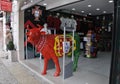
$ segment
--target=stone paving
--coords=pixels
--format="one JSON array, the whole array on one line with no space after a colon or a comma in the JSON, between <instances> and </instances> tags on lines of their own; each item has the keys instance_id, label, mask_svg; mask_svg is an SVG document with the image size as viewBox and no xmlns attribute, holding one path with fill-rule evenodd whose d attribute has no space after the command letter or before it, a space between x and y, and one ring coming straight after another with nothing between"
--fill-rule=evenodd
<instances>
[{"instance_id":1,"label":"stone paving","mask_svg":"<svg viewBox=\"0 0 120 84\"><path fill-rule=\"evenodd\" d=\"M0 57L0 84L50 84L44 80L36 75L36 74L33 73L18 62L12 62L8 59L5 57Z\"/></svg>"},{"instance_id":2,"label":"stone paving","mask_svg":"<svg viewBox=\"0 0 120 84\"><path fill-rule=\"evenodd\" d=\"M17 80L16 79L7 68L2 62L0 58L0 84L19 84Z\"/></svg>"}]
</instances>

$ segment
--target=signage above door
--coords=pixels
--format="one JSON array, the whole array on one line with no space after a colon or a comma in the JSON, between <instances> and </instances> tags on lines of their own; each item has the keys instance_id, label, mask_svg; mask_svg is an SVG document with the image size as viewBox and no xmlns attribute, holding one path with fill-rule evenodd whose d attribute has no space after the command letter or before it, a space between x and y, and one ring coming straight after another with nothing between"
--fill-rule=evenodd
<instances>
[{"instance_id":1,"label":"signage above door","mask_svg":"<svg viewBox=\"0 0 120 84\"><path fill-rule=\"evenodd\" d=\"M12 2L9 1L11 0L0 0L0 9L1 11L10 12L12 11Z\"/></svg>"}]
</instances>

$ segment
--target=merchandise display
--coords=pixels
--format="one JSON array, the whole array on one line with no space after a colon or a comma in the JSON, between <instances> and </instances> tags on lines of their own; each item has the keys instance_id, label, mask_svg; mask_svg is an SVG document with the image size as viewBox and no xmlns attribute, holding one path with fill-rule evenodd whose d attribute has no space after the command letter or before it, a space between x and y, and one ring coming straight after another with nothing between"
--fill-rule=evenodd
<instances>
[{"instance_id":1,"label":"merchandise display","mask_svg":"<svg viewBox=\"0 0 120 84\"><path fill-rule=\"evenodd\" d=\"M113 20L112 14L105 14L107 15L102 15L95 17L95 21L94 19L95 25L96 39L98 40L97 45L98 43L98 50L101 51L111 51L111 47L112 41L111 43L112 39L112 26L113 28L112 23L113 25L112 18Z\"/></svg>"},{"instance_id":2,"label":"merchandise display","mask_svg":"<svg viewBox=\"0 0 120 84\"><path fill-rule=\"evenodd\" d=\"M120 4L115 0L0 0L0 2L4 2L9 3L10 9L4 4L0 3L0 14L1 34L1 46L3 51L15 50L15 55L17 60L26 68L36 77L31 79L35 79L33 82L38 83L42 81L42 83L59 84L108 84L111 80L116 79L120 83L120 62L119 64L120 59L118 59L119 55L118 53L119 49L118 42L120 37L118 33L119 27L119 16L120 12L115 5ZM7 30L7 25L4 24L10 22L11 26ZM9 59L4 59L6 66ZM10 10L3 10L2 7L6 7ZM9 52L3 56L9 58L9 56L5 56L10 53ZM31 78L31 74L26 76L26 77ZM35 80L36 78L41 80ZM113 75L112 79L110 77ZM42 79L38 78L41 77ZM117 70L114 69L117 68ZM116 78L113 77L116 76ZM22 67L17 67L20 68Z\"/></svg>"},{"instance_id":3,"label":"merchandise display","mask_svg":"<svg viewBox=\"0 0 120 84\"><path fill-rule=\"evenodd\" d=\"M66 18L62 17L60 18L61 22L61 28L63 31L65 26L66 27L66 31L72 31L74 29L75 32L76 30L77 23L75 19L71 16L71 18Z\"/></svg>"},{"instance_id":4,"label":"merchandise display","mask_svg":"<svg viewBox=\"0 0 120 84\"><path fill-rule=\"evenodd\" d=\"M46 21L45 21L48 26L47 27L43 26L45 27L40 31L46 31L46 34L49 34L54 33L47 29L55 29L57 35L58 34L63 34L64 29L63 28L65 27L67 32L65 33L72 32L73 28L75 31L75 32L79 33L83 33L83 35L79 35L80 39L79 45L80 43L80 48L81 50L85 50L86 55L87 57L91 57L91 55L94 57L96 57L96 53L94 53L98 51L96 50L101 50L104 46L101 48L101 45L102 41L101 37L103 33L102 31L104 30L106 33L106 29L104 28L108 28L108 30L109 34L112 29L111 26L112 25L111 20L111 19L107 18L111 16L110 15L108 16L104 15L98 16L79 16L77 15L64 13L60 12L61 13L57 12L53 13L54 12L49 12L51 13L48 13L46 17ZM38 27L38 25L43 25L43 23L41 21L45 19L45 17L42 17L42 15L44 14L40 14L39 20L37 21L34 19L35 20L27 20L26 24L29 21L31 22L31 25L28 24L30 29L33 28L33 26L33 24L35 28L36 27ZM106 49L111 49L111 42L108 40L106 40L105 45L106 46L108 46L104 48ZM42 10L41 9L41 7L35 6L32 8L32 13L32 14L36 12L34 11L33 10L34 9L35 11L35 9L39 8L38 10L41 10L41 11L42 12L40 13L45 13L43 8L43 10ZM93 34L89 37L87 34L88 30L93 30L95 34L95 37ZM83 39L86 35L88 40L85 42L84 43ZM96 39L98 41L97 44L94 40ZM26 14L27 16L27 12L26 10ZM34 15L30 15L29 13L30 16L29 17ZM95 38L95 39L92 38L96 37ZM90 42L88 41L89 39L90 41ZM96 46L97 48L97 49L95 48ZM38 53L35 51L34 51L34 52ZM35 18L35 16L33 17ZM57 48L56 49L57 51Z\"/></svg>"},{"instance_id":5,"label":"merchandise display","mask_svg":"<svg viewBox=\"0 0 120 84\"><path fill-rule=\"evenodd\" d=\"M34 14L35 19L33 20L38 21L39 21L40 16L42 16L42 10L39 9L39 6L35 6L34 10L33 8L32 11L33 16Z\"/></svg>"},{"instance_id":6,"label":"merchandise display","mask_svg":"<svg viewBox=\"0 0 120 84\"><path fill-rule=\"evenodd\" d=\"M26 59L28 55L28 60L30 55L33 55L34 56L29 58L42 57L44 61L42 68L43 67L42 75L46 75L47 73L48 68L46 67L50 66L51 68L52 63L48 62L51 60L53 61L53 65L55 65L55 71L54 76L56 77L60 75L61 71L61 69L63 69L62 74L63 72L63 79L67 72L68 68L73 72L72 73L78 69L77 67L78 67L79 60L78 60L80 56L80 49L84 51L84 55L86 58L82 57L85 59L91 58L95 58L97 57L98 47L99 44L97 43L100 43L101 35L103 30L110 33L112 29L112 22L110 21L108 22L106 21L105 20L109 19L104 15L98 18L98 15L93 15L95 16L89 15L85 16L69 13L65 13L61 11L50 11L45 9L47 8L40 6L36 5L38 6L34 6L29 9L25 10L25 33L28 33L26 34L25 35L25 50ZM68 56L69 58L65 60L65 56ZM60 61L62 60L58 58L60 57L62 57L63 61ZM54 35L52 30L56 31L55 32ZM70 57L73 59L68 60ZM59 67L61 66L62 63L63 65L63 67ZM74 49L73 50L73 45L74 45ZM40 56L37 56L38 53ZM70 74L71 72L68 71ZM41 60L40 60L41 62L43 61ZM69 63L66 62L70 61L69 62ZM64 36L63 34L64 31ZM72 69L73 67L73 71Z\"/></svg>"},{"instance_id":7,"label":"merchandise display","mask_svg":"<svg viewBox=\"0 0 120 84\"><path fill-rule=\"evenodd\" d=\"M30 32L27 32L27 42L29 42L33 45L34 45L37 51L37 52L42 53L42 54L44 58L44 68L42 74L43 75L45 75L47 72L46 73L47 69L48 62L51 58L55 64L56 68L56 73L55 71L54 76L59 76L61 71L59 63L58 57L55 52L54 47L55 41L55 37L59 35L54 35L50 34L52 35L48 34L44 35L42 33L42 36L40 30L43 28L33 28L28 31ZM80 53L80 47L79 49L80 43L79 45L80 40L78 35L76 34L75 33L75 37L74 37L76 41L76 49L74 51L74 57L75 55L74 60L74 64L73 66L75 72L76 70L78 61Z\"/></svg>"},{"instance_id":8,"label":"merchandise display","mask_svg":"<svg viewBox=\"0 0 120 84\"><path fill-rule=\"evenodd\" d=\"M48 27L53 28L54 20L53 16L51 14L47 17L47 21Z\"/></svg>"},{"instance_id":9,"label":"merchandise display","mask_svg":"<svg viewBox=\"0 0 120 84\"><path fill-rule=\"evenodd\" d=\"M26 41L27 37L27 35L26 34L29 29L39 27L40 29L40 27L44 29L41 31L46 31L46 26L48 25L44 25L46 21L45 20L46 15L45 12L45 7L39 5L35 5L29 8L24 11L24 41ZM35 46L32 46L29 42L27 45L26 44L24 48L25 52L24 50L25 54L25 59L29 59L37 57L41 56L36 52L36 51L34 47ZM51 33L49 31L48 29L48 33Z\"/></svg>"},{"instance_id":10,"label":"merchandise display","mask_svg":"<svg viewBox=\"0 0 120 84\"><path fill-rule=\"evenodd\" d=\"M92 58L98 57L97 56L97 42L95 33L93 31L89 30L86 37L85 51L85 57Z\"/></svg>"},{"instance_id":11,"label":"merchandise display","mask_svg":"<svg viewBox=\"0 0 120 84\"><path fill-rule=\"evenodd\" d=\"M55 15L54 19L54 23L53 27L58 31L60 30L61 21L60 20L57 15L56 17Z\"/></svg>"},{"instance_id":12,"label":"merchandise display","mask_svg":"<svg viewBox=\"0 0 120 84\"><path fill-rule=\"evenodd\" d=\"M63 56L63 47L64 35L57 35L55 38L55 43L54 48L56 55L56 56L61 57ZM71 52L72 48L71 50L72 44L72 39L73 39L71 35L67 34L66 37L66 41L70 43L70 47L71 46L69 50L70 50L69 54L68 52L67 55L71 55L72 51ZM74 46L75 44L74 49L76 49L76 41L74 39Z\"/></svg>"},{"instance_id":13,"label":"merchandise display","mask_svg":"<svg viewBox=\"0 0 120 84\"><path fill-rule=\"evenodd\" d=\"M60 29L61 22L58 15L54 16L50 15L47 17L47 20L48 28L52 28L56 29L57 33Z\"/></svg>"},{"instance_id":14,"label":"merchandise display","mask_svg":"<svg viewBox=\"0 0 120 84\"><path fill-rule=\"evenodd\" d=\"M73 28L75 32L77 28L77 23L73 16L70 17L72 18L66 17L65 17L58 15L60 16L56 15L56 16L50 14L49 16L48 14L47 20L48 28L55 28L57 31L57 33L60 33L60 30L64 31L64 27L66 27L66 31L68 31L72 32Z\"/></svg>"}]
</instances>

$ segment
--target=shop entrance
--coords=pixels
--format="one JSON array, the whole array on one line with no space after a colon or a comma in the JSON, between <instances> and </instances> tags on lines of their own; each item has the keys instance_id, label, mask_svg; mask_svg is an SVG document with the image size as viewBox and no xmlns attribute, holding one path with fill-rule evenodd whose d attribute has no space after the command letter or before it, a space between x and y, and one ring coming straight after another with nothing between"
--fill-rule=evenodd
<instances>
[{"instance_id":1,"label":"shop entrance","mask_svg":"<svg viewBox=\"0 0 120 84\"><path fill-rule=\"evenodd\" d=\"M53 18L57 15L60 19L64 19L63 24L65 20L66 21L66 25L68 21L68 25L65 26L69 26L71 19L74 20L72 19L76 20L77 26L76 31L79 35L81 40L80 44L81 53L78 65L79 68L77 73L76 75L79 79L80 77L80 75L84 73L89 74L91 77L87 79L87 76L85 80L84 81L89 79L92 80L92 78L96 80L93 80L92 84L100 84L98 83L104 84L108 84L109 82L110 81L106 79L109 79L110 75L110 71L112 52L112 37L114 28L113 24L114 25L114 4L112 0L105 1L103 6L100 0L97 1L91 0L92 1L88 3L87 1L79 2L61 6L56 8L51 9L50 12L49 16ZM95 37L93 33L90 33L93 32L93 30L96 35ZM99 8L100 4L103 8ZM91 83L89 80L88 84ZM110 7L106 7L109 5L110 5ZM97 41L95 42L94 40L96 39ZM99 81L100 79L104 81ZM61 27L60 30L63 30ZM98 1L100 3L97 3ZM70 30L66 31L69 32L69 31ZM91 2L94 1L93 3ZM97 53L96 51L97 48ZM93 4L95 5L92 5ZM97 4L97 7L96 5Z\"/></svg>"},{"instance_id":2,"label":"shop entrance","mask_svg":"<svg viewBox=\"0 0 120 84\"><path fill-rule=\"evenodd\" d=\"M79 34L80 40L81 40L80 45L80 53L81 53L79 57L80 57L78 63L78 67L76 71L73 76L69 79L66 79L66 84L72 84L74 80L74 84L78 84L79 82L82 84L90 84L88 83L95 84L107 84L109 83L110 71L111 62L112 52L112 35L114 31L113 22L114 21L113 16L114 16L113 13L114 7L113 2L107 2L103 8L98 8L96 5L96 8L93 8L94 4L84 1L82 2L73 3L62 6L48 10L44 13L47 21L46 22L51 29L50 25L51 26L52 24L52 28L54 28L58 31L55 33L59 34L63 34L63 27L60 26L60 21L63 22L67 22L64 26L69 29L65 32L70 33L72 28L73 29L75 29L76 33ZM33 46L30 45L32 44L28 44L28 48L29 46L30 48L28 53L28 49L25 55L27 55L24 57L30 56L30 60L25 60L25 63L29 66L36 70L38 73L40 70L40 62L39 58L35 58L35 50ZM29 14L24 18L28 19L32 19L34 24L37 26L38 22L41 21L43 21L43 19L36 21L34 14L33 13L31 17L28 16L32 13L29 13L36 8L34 6L33 8L29 10L30 9L26 10L26 14ZM58 84L57 80L53 80L55 79L52 77L50 77L54 70L52 69L47 72L50 73L49 76L45 77L51 80L55 83ZM63 83L62 80L62 75L60 75L59 79L61 82L59 83ZM108 13L107 9L106 9L108 5L110 5L111 8L108 7L110 9ZM31 25L31 22L28 21L28 22L31 27L28 28L34 27L32 23ZM62 58L60 58L59 60L60 62L61 67L62 65ZM72 22L70 21L74 19L75 23L74 21L71 29L71 27ZM86 7L82 9L78 9L86 5ZM76 7L73 6L78 6L81 5L81 7L74 8ZM69 60L69 58L67 58L66 61L67 63ZM25 24L25 28L26 28L29 27ZM77 8L79 11L80 12L76 12ZM61 19L64 19L64 21L61 21ZM95 10L95 12L91 12L94 10ZM25 34L26 33L26 29L25 30ZM54 23L51 24L51 22L52 22ZM78 79L78 81L75 80ZM101 0L97 0L99 1ZM70 24L70 28L69 26Z\"/></svg>"}]
</instances>

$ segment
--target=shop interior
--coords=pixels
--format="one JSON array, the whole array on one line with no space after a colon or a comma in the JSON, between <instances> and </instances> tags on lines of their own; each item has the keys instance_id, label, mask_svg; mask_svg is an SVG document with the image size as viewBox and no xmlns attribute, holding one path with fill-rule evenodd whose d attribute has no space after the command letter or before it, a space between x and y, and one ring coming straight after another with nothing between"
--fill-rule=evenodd
<instances>
[{"instance_id":1,"label":"shop interior","mask_svg":"<svg viewBox=\"0 0 120 84\"><path fill-rule=\"evenodd\" d=\"M50 4L49 0L46 0L36 5L38 6L41 5L40 9L41 9L43 13L41 16L40 25L44 25L44 23L47 23L47 27L50 32L49 34L63 34L64 32L64 26L66 29L66 34L71 33L72 33L73 30L79 35L80 39L80 54L78 62L78 66L77 71L73 72L73 76L72 76L68 78L63 81L62 75L63 71L61 73L59 77L55 78L53 74L55 70L54 68L47 71L47 75L43 77L49 80L56 84L62 84L63 82L66 84L108 84L109 82L110 73L111 59L112 53L111 49L112 45L112 34L113 24L113 20L114 14L113 16L114 9L114 5L113 0L83 0L61 6L55 8L47 9L46 5ZM33 45L29 44L28 43L26 48L25 46L25 59L23 62L34 70L38 73L40 73L43 67L43 59L40 59L40 53L37 53L36 50ZM25 21L28 21L28 18L29 18L31 22L33 18L33 24L38 24L38 21L35 21L34 16L30 18L28 17L25 17ZM63 58L59 58L59 64L60 62L61 71L63 68ZM66 57L65 61L66 65L70 60L71 62L71 58L67 57ZM28 15L30 11L29 10L31 9L25 10L25 16L27 16ZM27 32L26 27L25 29L25 33ZM27 38L25 34L25 40ZM48 4L43 4L46 3Z\"/></svg>"}]
</instances>

